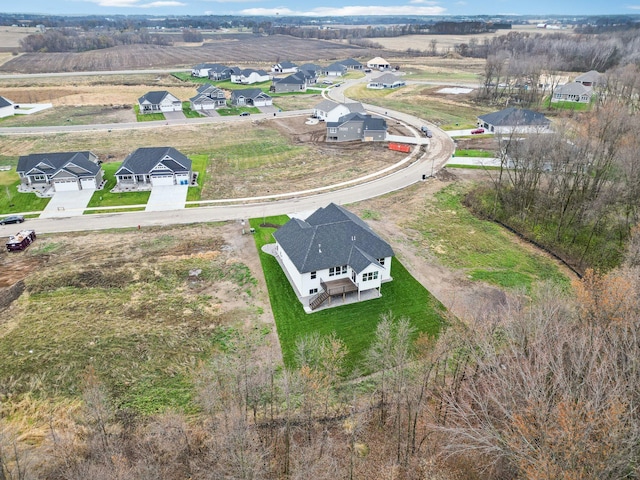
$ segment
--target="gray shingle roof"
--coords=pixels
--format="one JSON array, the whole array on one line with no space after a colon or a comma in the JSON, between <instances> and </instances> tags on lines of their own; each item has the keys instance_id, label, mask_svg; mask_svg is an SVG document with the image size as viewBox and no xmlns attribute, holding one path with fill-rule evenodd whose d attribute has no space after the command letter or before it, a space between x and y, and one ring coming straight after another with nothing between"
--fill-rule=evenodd
<instances>
[{"instance_id":1,"label":"gray shingle roof","mask_svg":"<svg viewBox=\"0 0 640 480\"><path fill-rule=\"evenodd\" d=\"M336 128L349 122L362 122L363 126L363 130L374 130L387 131L387 126L386 121L382 118L378 117L374 117L370 115L357 112L351 113L341 117L335 122L327 122L327 128Z\"/></svg>"},{"instance_id":2,"label":"gray shingle roof","mask_svg":"<svg viewBox=\"0 0 640 480\"><path fill-rule=\"evenodd\" d=\"M362 63L361 63L357 61L352 58L348 58L348 59L338 62L339 63L347 67L361 67L363 66Z\"/></svg>"},{"instance_id":3,"label":"gray shingle roof","mask_svg":"<svg viewBox=\"0 0 640 480\"><path fill-rule=\"evenodd\" d=\"M231 96L233 100L239 97L242 97L254 99L262 96L263 97L269 98L271 97L258 88L251 88L249 89L244 89L234 90Z\"/></svg>"},{"instance_id":4,"label":"gray shingle roof","mask_svg":"<svg viewBox=\"0 0 640 480\"><path fill-rule=\"evenodd\" d=\"M491 125L498 126L530 126L537 125L544 126L550 124L550 120L540 113L525 109L520 109L511 107L500 111L478 116L478 119Z\"/></svg>"},{"instance_id":5,"label":"gray shingle roof","mask_svg":"<svg viewBox=\"0 0 640 480\"><path fill-rule=\"evenodd\" d=\"M301 273L321 270L336 266L349 265L358 273L372 263L377 263L376 259L394 256L391 246L383 240L361 219L341 206L331 203L327 207L318 209L305 220L292 219L274 233L275 239Z\"/></svg>"},{"instance_id":6,"label":"gray shingle roof","mask_svg":"<svg viewBox=\"0 0 640 480\"><path fill-rule=\"evenodd\" d=\"M192 163L191 160L181 153L172 147L142 147L129 154L115 174L116 175L131 173L132 174L149 174L153 168L161 162L166 168L174 173L181 172L190 172Z\"/></svg>"},{"instance_id":7,"label":"gray shingle roof","mask_svg":"<svg viewBox=\"0 0 640 480\"><path fill-rule=\"evenodd\" d=\"M339 105L339 103L333 101L328 99L324 99L318 103L314 108L315 109L327 112L331 111L333 109Z\"/></svg>"},{"instance_id":8,"label":"gray shingle roof","mask_svg":"<svg viewBox=\"0 0 640 480\"><path fill-rule=\"evenodd\" d=\"M1 96L0 97L0 108L5 107L12 105L12 102Z\"/></svg>"},{"instance_id":9,"label":"gray shingle roof","mask_svg":"<svg viewBox=\"0 0 640 480\"><path fill-rule=\"evenodd\" d=\"M88 151L80 151L78 152L63 152L32 154L19 157L17 168L17 172L25 174L40 172L51 176L59 171L64 170L72 172L75 176L94 176L100 171L100 166L90 159L94 156ZM72 166L73 165L79 167L79 169Z\"/></svg>"},{"instance_id":10,"label":"gray shingle roof","mask_svg":"<svg viewBox=\"0 0 640 480\"><path fill-rule=\"evenodd\" d=\"M305 84L305 77L301 72L297 72L299 73L292 74L276 81L276 83L286 84L299 85Z\"/></svg>"},{"instance_id":11,"label":"gray shingle roof","mask_svg":"<svg viewBox=\"0 0 640 480\"><path fill-rule=\"evenodd\" d=\"M592 87L584 86L583 84L576 82L572 82L567 84L560 86L555 89L554 94L575 95L588 95L593 91Z\"/></svg>"},{"instance_id":12,"label":"gray shingle roof","mask_svg":"<svg viewBox=\"0 0 640 480\"><path fill-rule=\"evenodd\" d=\"M575 82L585 82L598 83L600 79L602 76L600 73L595 70L590 71L582 74L576 77Z\"/></svg>"},{"instance_id":13,"label":"gray shingle roof","mask_svg":"<svg viewBox=\"0 0 640 480\"><path fill-rule=\"evenodd\" d=\"M328 72L334 71L341 72L346 72L347 68L345 65L339 62L336 62L326 67L324 70Z\"/></svg>"},{"instance_id":14,"label":"gray shingle roof","mask_svg":"<svg viewBox=\"0 0 640 480\"><path fill-rule=\"evenodd\" d=\"M147 93L138 99L138 103L142 104L146 101L154 105L160 104L166 96L171 94L167 91L152 91Z\"/></svg>"}]
</instances>

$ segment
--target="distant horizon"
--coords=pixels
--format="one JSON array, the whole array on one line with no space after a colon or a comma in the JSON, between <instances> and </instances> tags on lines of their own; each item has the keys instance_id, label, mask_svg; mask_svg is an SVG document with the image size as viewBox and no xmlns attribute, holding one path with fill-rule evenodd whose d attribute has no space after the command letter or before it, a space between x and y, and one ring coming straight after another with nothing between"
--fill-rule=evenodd
<instances>
[{"instance_id":1,"label":"distant horizon","mask_svg":"<svg viewBox=\"0 0 640 480\"><path fill-rule=\"evenodd\" d=\"M56 0L29 0L27 9L21 1L3 8L1 13L16 15L58 15L63 16L96 15L102 16L117 15L180 16L262 16L285 17L416 16L505 16L558 17L580 18L587 16L640 15L640 0L633 3L616 0L609 2L583 2L576 0L540 0L535 3L512 0L498 0L490 5L464 0L449 2L433 0L388 0L382 3L371 0L348 0L348 5L342 0L325 0L320 4L302 7L301 2L293 0L198 0Z\"/></svg>"}]
</instances>

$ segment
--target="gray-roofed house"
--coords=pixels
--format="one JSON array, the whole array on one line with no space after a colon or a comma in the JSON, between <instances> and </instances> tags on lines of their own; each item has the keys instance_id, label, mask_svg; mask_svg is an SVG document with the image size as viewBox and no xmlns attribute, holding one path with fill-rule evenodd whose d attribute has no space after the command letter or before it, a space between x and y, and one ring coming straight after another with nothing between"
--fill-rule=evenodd
<instances>
[{"instance_id":1,"label":"gray-roofed house","mask_svg":"<svg viewBox=\"0 0 640 480\"><path fill-rule=\"evenodd\" d=\"M601 74L595 70L590 71L580 75L575 78L575 82L581 83L583 85L589 87L594 87L600 83L602 78L602 74Z\"/></svg>"},{"instance_id":2,"label":"gray-roofed house","mask_svg":"<svg viewBox=\"0 0 640 480\"><path fill-rule=\"evenodd\" d=\"M308 63L301 65L298 67L298 71L305 71L313 73L317 77L320 71L321 72L322 71L322 67L316 64L311 63Z\"/></svg>"},{"instance_id":3,"label":"gray-roofed house","mask_svg":"<svg viewBox=\"0 0 640 480\"><path fill-rule=\"evenodd\" d=\"M211 110L226 106L226 96L225 91L211 84L206 83L197 88L197 95L196 95L190 99L191 107L192 110Z\"/></svg>"},{"instance_id":4,"label":"gray-roofed house","mask_svg":"<svg viewBox=\"0 0 640 480\"><path fill-rule=\"evenodd\" d=\"M552 99L551 100L552 103L556 102L565 101L583 103L589 103L593 94L593 88L589 86L586 86L578 82L572 82L567 84L559 86L554 90Z\"/></svg>"},{"instance_id":5,"label":"gray-roofed house","mask_svg":"<svg viewBox=\"0 0 640 480\"><path fill-rule=\"evenodd\" d=\"M347 72L347 67L341 63L337 62L325 67L322 71L322 73L327 76L344 76Z\"/></svg>"},{"instance_id":6,"label":"gray-roofed house","mask_svg":"<svg viewBox=\"0 0 640 480\"><path fill-rule=\"evenodd\" d=\"M270 89L272 92L277 93L305 92L309 83L309 79L307 79L303 72L299 72L280 79L274 79Z\"/></svg>"},{"instance_id":7,"label":"gray-roofed house","mask_svg":"<svg viewBox=\"0 0 640 480\"><path fill-rule=\"evenodd\" d=\"M293 218L277 230L273 235L276 241L275 252L298 296L312 310L334 295L344 295L353 291L361 300L361 294L366 291L376 294L374 298L380 295L381 284L392 280L391 273L391 261L394 253L390 245L380 237L360 218L342 207L333 203L317 210L304 220Z\"/></svg>"},{"instance_id":8,"label":"gray-roofed house","mask_svg":"<svg viewBox=\"0 0 640 480\"><path fill-rule=\"evenodd\" d=\"M230 100L232 105L237 106L252 106L256 107L273 105L273 98L258 88L251 89L233 90Z\"/></svg>"},{"instance_id":9,"label":"gray-roofed house","mask_svg":"<svg viewBox=\"0 0 640 480\"><path fill-rule=\"evenodd\" d=\"M337 122L342 117L352 113L366 113L363 106L360 102L338 103L328 99L326 99L314 106L312 116L322 121L331 122Z\"/></svg>"},{"instance_id":10,"label":"gray-roofed house","mask_svg":"<svg viewBox=\"0 0 640 480\"><path fill-rule=\"evenodd\" d=\"M271 71L275 73L294 73L298 71L298 67L296 64L289 61L284 61L279 63L272 66Z\"/></svg>"},{"instance_id":11,"label":"gray-roofed house","mask_svg":"<svg viewBox=\"0 0 640 480\"><path fill-rule=\"evenodd\" d=\"M34 191L44 192L51 188L56 192L98 189L102 188L103 178L103 171L97 156L89 151L77 151L73 152L61 152L32 154L19 157L18 164L16 170L21 180L20 191Z\"/></svg>"},{"instance_id":12,"label":"gray-roofed house","mask_svg":"<svg viewBox=\"0 0 640 480\"><path fill-rule=\"evenodd\" d=\"M4 97L0 96L0 118L8 117L9 116L13 116L15 113L15 105L9 100Z\"/></svg>"},{"instance_id":13,"label":"gray-roofed house","mask_svg":"<svg viewBox=\"0 0 640 480\"><path fill-rule=\"evenodd\" d=\"M213 64L208 71L208 78L211 80L217 81L230 79L230 77L232 70L230 67L220 64Z\"/></svg>"},{"instance_id":14,"label":"gray-roofed house","mask_svg":"<svg viewBox=\"0 0 640 480\"><path fill-rule=\"evenodd\" d=\"M147 189L154 186L165 185L190 185L192 163L190 159L172 147L142 147L129 154L115 174L117 183L116 188L136 188Z\"/></svg>"},{"instance_id":15,"label":"gray-roofed house","mask_svg":"<svg viewBox=\"0 0 640 480\"><path fill-rule=\"evenodd\" d=\"M326 142L341 142L359 140L367 142L372 141L386 141L387 126L386 121L382 118L360 113L351 113L342 117L337 122L326 122L327 129L326 138Z\"/></svg>"},{"instance_id":16,"label":"gray-roofed house","mask_svg":"<svg viewBox=\"0 0 640 480\"><path fill-rule=\"evenodd\" d=\"M202 63L193 67L191 73L192 76L202 78L208 78L216 80L220 80L229 78L229 67L216 63Z\"/></svg>"},{"instance_id":17,"label":"gray-roofed house","mask_svg":"<svg viewBox=\"0 0 640 480\"><path fill-rule=\"evenodd\" d=\"M141 114L160 113L165 112L182 111L182 102L176 97L167 91L152 91L147 93L138 99L139 109Z\"/></svg>"},{"instance_id":18,"label":"gray-roofed house","mask_svg":"<svg viewBox=\"0 0 640 480\"><path fill-rule=\"evenodd\" d=\"M348 58L348 59L341 61L337 62L343 65L349 70L361 70L364 68L363 64L359 62L352 58Z\"/></svg>"},{"instance_id":19,"label":"gray-roofed house","mask_svg":"<svg viewBox=\"0 0 640 480\"><path fill-rule=\"evenodd\" d=\"M367 88L372 89L388 89L397 88L405 86L405 82L395 75L391 73L386 73L373 79L367 84Z\"/></svg>"},{"instance_id":20,"label":"gray-roofed house","mask_svg":"<svg viewBox=\"0 0 640 480\"><path fill-rule=\"evenodd\" d=\"M237 70L234 68L231 73L230 78L231 83L244 84L251 84L265 82L270 80L270 75L266 72L262 70L257 70L248 68L241 70Z\"/></svg>"},{"instance_id":21,"label":"gray-roofed house","mask_svg":"<svg viewBox=\"0 0 640 480\"><path fill-rule=\"evenodd\" d=\"M500 111L478 116L477 125L491 132L500 134L519 133L549 132L551 122L543 114L529 110L512 107Z\"/></svg>"}]
</instances>

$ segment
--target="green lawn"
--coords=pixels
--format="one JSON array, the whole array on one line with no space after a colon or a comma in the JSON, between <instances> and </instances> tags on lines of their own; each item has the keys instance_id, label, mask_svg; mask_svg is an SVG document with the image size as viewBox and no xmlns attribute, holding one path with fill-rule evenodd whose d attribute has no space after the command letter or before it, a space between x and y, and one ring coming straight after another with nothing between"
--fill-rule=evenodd
<instances>
[{"instance_id":1,"label":"green lawn","mask_svg":"<svg viewBox=\"0 0 640 480\"><path fill-rule=\"evenodd\" d=\"M418 246L428 250L435 255L446 265L458 269L463 269L471 280L485 281L507 289L522 288L529 290L537 281L552 281L564 287L569 285L569 279L561 273L555 263L545 256L534 251L523 248L513 239L513 235L495 223L479 219L471 214L461 203L465 192L460 186L452 185L438 192L434 200L427 201L416 220L408 226L421 233L422 239Z\"/></svg>"},{"instance_id":2,"label":"green lawn","mask_svg":"<svg viewBox=\"0 0 640 480\"><path fill-rule=\"evenodd\" d=\"M272 309L275 319L285 364L290 366L294 363L295 343L298 338L313 332L325 335L335 332L348 348L349 352L345 362L347 371L355 373L358 368L366 370L362 364L363 356L373 339L381 314L391 311L395 317L408 317L417 332L437 335L443 322L444 307L423 287L412 277L396 258L392 263L392 281L382 285L382 298L323 310L310 314L305 313L286 277L275 258L263 252L260 248L265 244L274 242L272 235L275 229L259 227L263 219L252 219L249 224L256 230L255 238L267 284ZM267 223L283 224L290 219L286 216L264 218Z\"/></svg>"},{"instance_id":3,"label":"green lawn","mask_svg":"<svg viewBox=\"0 0 640 480\"><path fill-rule=\"evenodd\" d=\"M142 205L146 204L150 195L150 191L138 192L111 193L111 189L116 185L115 173L120 166L122 162L111 162L107 163L103 163L102 167L105 173L104 177L106 181L105 187L101 190L94 193L87 207L108 207L115 206ZM87 211L84 213L105 213L98 211ZM131 211L131 209L127 209L123 211Z\"/></svg>"},{"instance_id":4,"label":"green lawn","mask_svg":"<svg viewBox=\"0 0 640 480\"><path fill-rule=\"evenodd\" d=\"M495 157L496 153L483 150L471 149L464 149L460 150L456 150L454 156L457 157L477 157L488 158Z\"/></svg>"},{"instance_id":5,"label":"green lawn","mask_svg":"<svg viewBox=\"0 0 640 480\"><path fill-rule=\"evenodd\" d=\"M7 165L11 166L11 170L7 171L0 171L0 216L7 214L36 211L38 212L43 210L51 199L38 197L33 193L19 193L17 188L20 183L19 177L15 170L18 159L17 157L0 156L0 165Z\"/></svg>"},{"instance_id":6,"label":"green lawn","mask_svg":"<svg viewBox=\"0 0 640 480\"><path fill-rule=\"evenodd\" d=\"M182 104L183 112L186 118L199 118L203 116L200 112L192 110L190 101L183 101Z\"/></svg>"},{"instance_id":7,"label":"green lawn","mask_svg":"<svg viewBox=\"0 0 640 480\"><path fill-rule=\"evenodd\" d=\"M189 157L192 161L192 172L198 172L197 187L189 187L187 194L187 201L195 201L200 200L203 186L207 178L207 170L210 159L209 155L205 154L189 155Z\"/></svg>"},{"instance_id":8,"label":"green lawn","mask_svg":"<svg viewBox=\"0 0 640 480\"><path fill-rule=\"evenodd\" d=\"M568 101L551 102L551 96L544 99L544 106L551 110L556 109L565 110L582 111L586 111L590 110L593 100L589 103L584 103Z\"/></svg>"},{"instance_id":9,"label":"green lawn","mask_svg":"<svg viewBox=\"0 0 640 480\"><path fill-rule=\"evenodd\" d=\"M136 116L136 121L138 122L157 121L161 121L166 119L163 113L141 114L139 110L139 105L135 105L134 108Z\"/></svg>"}]
</instances>

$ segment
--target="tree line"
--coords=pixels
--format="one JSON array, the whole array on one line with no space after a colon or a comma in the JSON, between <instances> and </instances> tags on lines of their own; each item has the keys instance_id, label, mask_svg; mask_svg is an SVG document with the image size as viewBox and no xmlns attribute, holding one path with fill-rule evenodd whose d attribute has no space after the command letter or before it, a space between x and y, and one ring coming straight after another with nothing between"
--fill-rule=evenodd
<instances>
[{"instance_id":1,"label":"tree line","mask_svg":"<svg viewBox=\"0 0 640 480\"><path fill-rule=\"evenodd\" d=\"M172 41L166 36L150 33L145 30L88 34L74 29L51 29L39 34L31 34L20 41L21 49L26 52L78 52L102 49L123 45L141 44L162 45L170 45Z\"/></svg>"},{"instance_id":2,"label":"tree line","mask_svg":"<svg viewBox=\"0 0 640 480\"><path fill-rule=\"evenodd\" d=\"M237 336L226 351L202 364L194 379L198 413L165 412L145 418L115 404L91 367L84 374L81 406L61 418L51 417L42 439L34 444L20 440L21 430L6 419L0 419L0 479L61 479L247 479L382 479L417 480L427 478L468 480L610 478L639 478L639 403L640 309L640 237L635 237L623 266L603 276L589 271L582 280L574 282L575 296L547 284L538 286L531 296L512 292L500 306L478 306L474 318L464 325L453 318L439 338L415 337L408 321L388 313L378 319L377 332L363 366L371 374L349 378L343 377L344 344L335 335L306 337L298 341L295 368L285 368L270 355L259 336L249 333Z\"/></svg>"}]
</instances>

